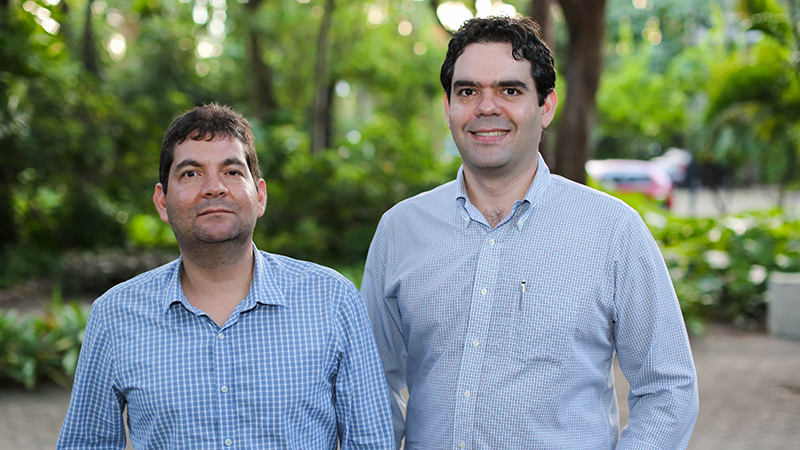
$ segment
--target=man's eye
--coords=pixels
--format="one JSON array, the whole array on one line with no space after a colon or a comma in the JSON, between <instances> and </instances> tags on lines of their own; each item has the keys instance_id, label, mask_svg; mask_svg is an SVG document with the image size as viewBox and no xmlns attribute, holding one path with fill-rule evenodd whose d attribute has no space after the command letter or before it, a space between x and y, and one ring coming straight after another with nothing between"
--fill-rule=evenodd
<instances>
[{"instance_id":1,"label":"man's eye","mask_svg":"<svg viewBox=\"0 0 800 450\"><path fill-rule=\"evenodd\" d=\"M464 97L472 95L474 92L474 90L472 89L466 88L458 91L458 95L460 96L464 96Z\"/></svg>"},{"instance_id":2,"label":"man's eye","mask_svg":"<svg viewBox=\"0 0 800 450\"><path fill-rule=\"evenodd\" d=\"M506 95L514 96L519 94L519 90L516 88L506 88L505 91Z\"/></svg>"},{"instance_id":3,"label":"man's eye","mask_svg":"<svg viewBox=\"0 0 800 450\"><path fill-rule=\"evenodd\" d=\"M197 176L197 172L192 170L188 171L187 171L182 174L182 177L184 177L188 178Z\"/></svg>"},{"instance_id":4,"label":"man's eye","mask_svg":"<svg viewBox=\"0 0 800 450\"><path fill-rule=\"evenodd\" d=\"M226 173L229 175L236 176L244 174L241 171L237 170L230 170Z\"/></svg>"}]
</instances>

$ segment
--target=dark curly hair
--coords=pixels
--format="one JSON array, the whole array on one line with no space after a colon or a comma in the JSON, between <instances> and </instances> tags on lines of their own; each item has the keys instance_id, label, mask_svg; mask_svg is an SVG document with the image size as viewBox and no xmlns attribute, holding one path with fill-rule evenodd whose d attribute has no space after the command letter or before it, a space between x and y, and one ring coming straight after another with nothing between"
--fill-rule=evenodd
<instances>
[{"instance_id":1,"label":"dark curly hair","mask_svg":"<svg viewBox=\"0 0 800 450\"><path fill-rule=\"evenodd\" d=\"M531 74L535 82L540 106L544 104L545 99L555 87L556 75L552 53L542 39L539 25L529 18L512 18L501 16L470 19L464 23L454 35L450 42L446 56L441 69L440 79L449 101L450 97L455 62L468 45L476 43L509 43L512 47L512 55L517 61L528 60L531 64Z\"/></svg>"},{"instance_id":2,"label":"dark curly hair","mask_svg":"<svg viewBox=\"0 0 800 450\"><path fill-rule=\"evenodd\" d=\"M168 128L162 141L159 170L159 180L165 194L167 191L169 174L174 158L174 148L189 139L211 141L217 138L228 138L237 140L244 145L246 162L254 181L258 182L260 175L257 156L250 124L244 117L227 106L212 103L193 108L177 117Z\"/></svg>"}]
</instances>

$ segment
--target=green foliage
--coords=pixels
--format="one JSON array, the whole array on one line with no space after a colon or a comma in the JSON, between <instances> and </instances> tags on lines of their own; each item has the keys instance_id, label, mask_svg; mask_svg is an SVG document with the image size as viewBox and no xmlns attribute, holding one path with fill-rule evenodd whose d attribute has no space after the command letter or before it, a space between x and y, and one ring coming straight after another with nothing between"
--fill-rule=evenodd
<instances>
[{"instance_id":1,"label":"green foliage","mask_svg":"<svg viewBox=\"0 0 800 450\"><path fill-rule=\"evenodd\" d=\"M702 125L695 120L704 106L704 89L709 80L710 67L717 55L725 52L713 47L717 44L716 26L723 26L714 21L722 15L713 4L689 4L678 0L650 3L643 9L635 7L628 1L616 0L609 3L607 42L607 59L597 98L597 126L596 159L617 158L648 159L671 147L691 148Z\"/></svg>"},{"instance_id":2,"label":"green foliage","mask_svg":"<svg viewBox=\"0 0 800 450\"><path fill-rule=\"evenodd\" d=\"M0 260L3 261L3 268L0 272L0 289L11 287L22 280L38 277L51 277L58 271L60 264L60 258L57 252L49 251L31 251L27 248L23 248L14 246L6 248L0 252Z\"/></svg>"},{"instance_id":3,"label":"green foliage","mask_svg":"<svg viewBox=\"0 0 800 450\"><path fill-rule=\"evenodd\" d=\"M796 212L779 210L726 216L719 218L693 218L676 216L640 195L612 193L639 211L660 247L671 276L687 325L694 334L701 335L705 321L714 320L752 327L762 327L766 319L765 293L770 274L775 271L786 272L800 272L800 217Z\"/></svg>"},{"instance_id":4,"label":"green foliage","mask_svg":"<svg viewBox=\"0 0 800 450\"><path fill-rule=\"evenodd\" d=\"M270 195L268 209L254 240L265 249L332 264L355 264L362 259L380 215L395 202L454 177L456 163L442 156L447 130L442 115L438 70L448 38L428 9L413 2L351 3L229 2L224 9L224 32L213 32L214 5L172 0L109 0L65 7L14 0L1 9L0 55L12 64L0 64L0 142L0 219L9 226L0 239L0 252L19 259L0 270L0 284L20 276L52 275L59 267L37 263L34 255L64 252L177 248L170 230L155 214L151 199L157 175L160 141L166 127L177 114L201 103L215 101L230 105L251 119L262 170ZM315 68L319 50L331 55L323 83L331 87L331 138L327 149L310 153L311 108L317 82ZM46 30L34 12L43 7L62 27L55 34ZM328 48L317 48L322 19L333 15ZM275 107L267 112L257 91L257 81L273 90ZM111 38L125 41L124 53L111 53ZM213 47L214 55L200 57L198 44L205 42ZM410 35L398 34L398 24L407 21L414 26ZM208 22L192 18L197 7L209 12ZM87 23L84 7L92 7Z\"/></svg>"},{"instance_id":5,"label":"green foliage","mask_svg":"<svg viewBox=\"0 0 800 450\"><path fill-rule=\"evenodd\" d=\"M800 64L797 58L800 40L786 7L796 16L800 15L800 5L773 0L739 0L726 3L689 4L681 1L649 2L642 10L622 0L609 3L608 39L608 57L598 96L597 158L649 158L670 147L690 148L700 164L721 167L730 182L777 184L784 188L800 182Z\"/></svg>"},{"instance_id":6,"label":"green foliage","mask_svg":"<svg viewBox=\"0 0 800 450\"><path fill-rule=\"evenodd\" d=\"M673 74L650 73L650 65L653 54L653 45L643 44L643 48L624 60L617 60L615 66L609 68L616 76L604 78L602 88L598 94L598 106L600 117L598 132L605 136L598 144L597 155L599 159L612 158L628 158L645 159L658 154L664 144L682 147L684 143L683 137L688 121L685 108L689 91L676 88Z\"/></svg>"},{"instance_id":7,"label":"green foliage","mask_svg":"<svg viewBox=\"0 0 800 450\"><path fill-rule=\"evenodd\" d=\"M260 248L304 259L310 259L329 265L351 265L362 262L381 215L396 202L455 177L456 162L441 161L431 158L427 161L419 161L424 158L410 151L402 152L389 150L404 146L400 142L388 144L384 141L385 134L374 134L367 128L359 146L343 144L337 151L329 150L319 156L311 155L308 150L299 148L291 152L286 158L280 178L267 183L269 198L266 212L256 229L255 241ZM323 186L319 180L327 180ZM298 201L303 205L298 209Z\"/></svg>"},{"instance_id":8,"label":"green foliage","mask_svg":"<svg viewBox=\"0 0 800 450\"><path fill-rule=\"evenodd\" d=\"M704 219L672 219L667 227L656 228L656 236L663 247L665 258L676 282L676 289L681 296L682 304L690 313L743 325L764 324L766 308L764 296L770 274L774 271L800 271L800 219L778 211L766 213L738 215L725 217L720 220Z\"/></svg>"},{"instance_id":9,"label":"green foliage","mask_svg":"<svg viewBox=\"0 0 800 450\"><path fill-rule=\"evenodd\" d=\"M747 17L745 25L750 27L750 32L761 36L757 42L734 49L727 57L712 69L712 78L718 81L708 87L709 100L706 115L707 128L705 133L702 158L726 164L738 179L771 183L787 186L800 182L799 166L800 154L800 76L797 72L796 48L792 47L794 40L787 41L786 14L773 12L778 4L765 2L743 2ZM783 17L783 30L776 36L777 31L765 32L762 25L769 18ZM760 12L752 10L757 6L768 8Z\"/></svg>"},{"instance_id":10,"label":"green foliage","mask_svg":"<svg viewBox=\"0 0 800 450\"><path fill-rule=\"evenodd\" d=\"M59 291L54 291L52 303L43 316L22 316L14 310L4 312L0 310L0 380L23 385L28 389L33 389L41 380L48 379L66 387L70 386L75 370L89 312L89 305L74 303L62 304Z\"/></svg>"}]
</instances>

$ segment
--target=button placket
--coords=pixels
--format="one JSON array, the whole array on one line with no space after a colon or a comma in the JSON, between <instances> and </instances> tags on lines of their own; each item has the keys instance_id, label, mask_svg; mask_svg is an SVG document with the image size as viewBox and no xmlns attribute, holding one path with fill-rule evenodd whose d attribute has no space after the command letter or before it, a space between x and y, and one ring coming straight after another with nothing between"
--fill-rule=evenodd
<instances>
[{"instance_id":1,"label":"button placket","mask_svg":"<svg viewBox=\"0 0 800 450\"><path fill-rule=\"evenodd\" d=\"M492 311L496 293L497 274L499 265L500 247L499 233L505 232L506 227L501 227L491 231L482 236L476 272L468 322L462 356L461 368L459 372L458 389L459 402L457 400L454 421L454 443L458 443L458 448L466 448L466 442L464 438L472 435L475 422L476 396L480 388L480 377L484 356L482 341L488 335Z\"/></svg>"},{"instance_id":2,"label":"button placket","mask_svg":"<svg viewBox=\"0 0 800 450\"><path fill-rule=\"evenodd\" d=\"M213 364L216 386L218 386L217 396L218 400L219 415L225 425L219 430L221 437L229 436L236 437L237 421L235 414L234 398L232 391L233 384L235 381L232 376L232 361L234 338L229 327L225 332L219 331L215 336L213 340L213 349L214 353ZM223 444L227 447L233 446L233 441L230 437L224 439Z\"/></svg>"}]
</instances>

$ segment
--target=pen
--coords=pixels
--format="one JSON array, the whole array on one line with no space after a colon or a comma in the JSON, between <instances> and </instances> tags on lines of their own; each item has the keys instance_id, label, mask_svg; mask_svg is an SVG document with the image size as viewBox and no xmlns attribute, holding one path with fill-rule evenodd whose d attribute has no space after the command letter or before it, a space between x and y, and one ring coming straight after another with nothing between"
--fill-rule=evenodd
<instances>
[{"instance_id":1,"label":"pen","mask_svg":"<svg viewBox=\"0 0 800 450\"><path fill-rule=\"evenodd\" d=\"M521 280L520 288L521 292L519 306L519 310L522 311L523 307L524 295L526 291L526 279Z\"/></svg>"},{"instance_id":2,"label":"pen","mask_svg":"<svg viewBox=\"0 0 800 450\"><path fill-rule=\"evenodd\" d=\"M526 281L524 278L521 282L521 292L524 293L526 292Z\"/></svg>"}]
</instances>

